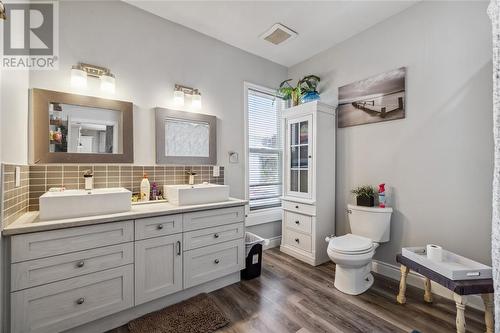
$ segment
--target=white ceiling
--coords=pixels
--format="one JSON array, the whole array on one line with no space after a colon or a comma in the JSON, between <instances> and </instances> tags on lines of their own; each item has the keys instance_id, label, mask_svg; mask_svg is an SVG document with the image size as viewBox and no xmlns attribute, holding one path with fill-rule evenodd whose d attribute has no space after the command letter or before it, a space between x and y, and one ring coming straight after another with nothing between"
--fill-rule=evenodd
<instances>
[{"instance_id":1,"label":"white ceiling","mask_svg":"<svg viewBox=\"0 0 500 333\"><path fill-rule=\"evenodd\" d=\"M303 61L320 52L327 49L372 26L400 12L413 5L418 1L301 1L153 1L124 0L129 3L144 10L197 31L254 54L286 66L291 66ZM280 45L276 46L258 37L275 23L281 23L299 33L297 38Z\"/></svg>"}]
</instances>

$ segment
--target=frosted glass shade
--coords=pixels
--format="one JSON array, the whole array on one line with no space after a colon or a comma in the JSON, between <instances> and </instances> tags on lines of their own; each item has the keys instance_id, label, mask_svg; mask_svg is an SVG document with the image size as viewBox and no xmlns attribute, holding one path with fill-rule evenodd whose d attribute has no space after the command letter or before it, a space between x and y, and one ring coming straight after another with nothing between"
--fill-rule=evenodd
<instances>
[{"instance_id":1,"label":"frosted glass shade","mask_svg":"<svg viewBox=\"0 0 500 333\"><path fill-rule=\"evenodd\" d=\"M78 68L72 68L71 71L71 86L78 89L85 88L87 85L87 72Z\"/></svg>"},{"instance_id":2,"label":"frosted glass shade","mask_svg":"<svg viewBox=\"0 0 500 333\"><path fill-rule=\"evenodd\" d=\"M115 80L114 76L110 75L103 75L100 77L101 83L101 91L113 94L115 93Z\"/></svg>"},{"instance_id":3,"label":"frosted glass shade","mask_svg":"<svg viewBox=\"0 0 500 333\"><path fill-rule=\"evenodd\" d=\"M201 109L202 105L201 99L201 95L197 94L193 94L195 95L192 95L192 108L197 110Z\"/></svg>"},{"instance_id":4,"label":"frosted glass shade","mask_svg":"<svg viewBox=\"0 0 500 333\"><path fill-rule=\"evenodd\" d=\"M173 102L175 106L184 106L184 92L180 91L174 91L174 98Z\"/></svg>"}]
</instances>

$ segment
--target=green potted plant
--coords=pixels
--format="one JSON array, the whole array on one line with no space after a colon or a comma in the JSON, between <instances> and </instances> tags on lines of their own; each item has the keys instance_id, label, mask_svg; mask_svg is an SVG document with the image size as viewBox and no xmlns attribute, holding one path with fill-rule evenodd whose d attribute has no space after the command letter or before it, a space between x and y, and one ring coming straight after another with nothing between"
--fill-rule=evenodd
<instances>
[{"instance_id":1,"label":"green potted plant","mask_svg":"<svg viewBox=\"0 0 500 333\"><path fill-rule=\"evenodd\" d=\"M314 100L319 99L319 94L317 91L317 87L320 81L320 77L313 75L308 75L298 81L295 87L290 83L293 79L288 79L280 83L279 87L276 94L286 101L292 100L291 101L292 106L296 106L300 104L300 102L308 102Z\"/></svg>"},{"instance_id":2,"label":"green potted plant","mask_svg":"<svg viewBox=\"0 0 500 333\"><path fill-rule=\"evenodd\" d=\"M374 200L375 202L376 189L373 187L369 185L364 185L356 188L351 191L356 197L357 205L360 206L373 207L375 204Z\"/></svg>"}]
</instances>

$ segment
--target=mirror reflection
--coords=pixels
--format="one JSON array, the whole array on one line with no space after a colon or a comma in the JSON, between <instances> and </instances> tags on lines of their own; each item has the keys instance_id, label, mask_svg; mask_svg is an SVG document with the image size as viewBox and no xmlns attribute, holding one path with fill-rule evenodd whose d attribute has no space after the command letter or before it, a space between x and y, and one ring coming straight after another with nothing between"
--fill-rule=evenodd
<instances>
[{"instance_id":1,"label":"mirror reflection","mask_svg":"<svg viewBox=\"0 0 500 333\"><path fill-rule=\"evenodd\" d=\"M122 126L122 112L117 110L106 109L59 103L49 103L49 152L55 152L105 154L123 154L121 138Z\"/></svg>"},{"instance_id":2,"label":"mirror reflection","mask_svg":"<svg viewBox=\"0 0 500 333\"><path fill-rule=\"evenodd\" d=\"M184 157L188 156L193 157L209 157L209 146L210 128L209 123L175 119L165 119L165 156L180 156Z\"/></svg>"}]
</instances>

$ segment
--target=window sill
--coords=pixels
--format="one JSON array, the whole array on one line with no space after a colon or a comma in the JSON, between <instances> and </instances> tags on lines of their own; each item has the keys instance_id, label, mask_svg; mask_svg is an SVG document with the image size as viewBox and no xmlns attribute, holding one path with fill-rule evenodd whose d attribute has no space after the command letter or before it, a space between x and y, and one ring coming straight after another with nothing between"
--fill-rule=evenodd
<instances>
[{"instance_id":1,"label":"window sill","mask_svg":"<svg viewBox=\"0 0 500 333\"><path fill-rule=\"evenodd\" d=\"M282 207L276 207L274 208L264 209L260 211L250 212L246 219L245 226L252 226L274 222L282 220Z\"/></svg>"}]
</instances>

